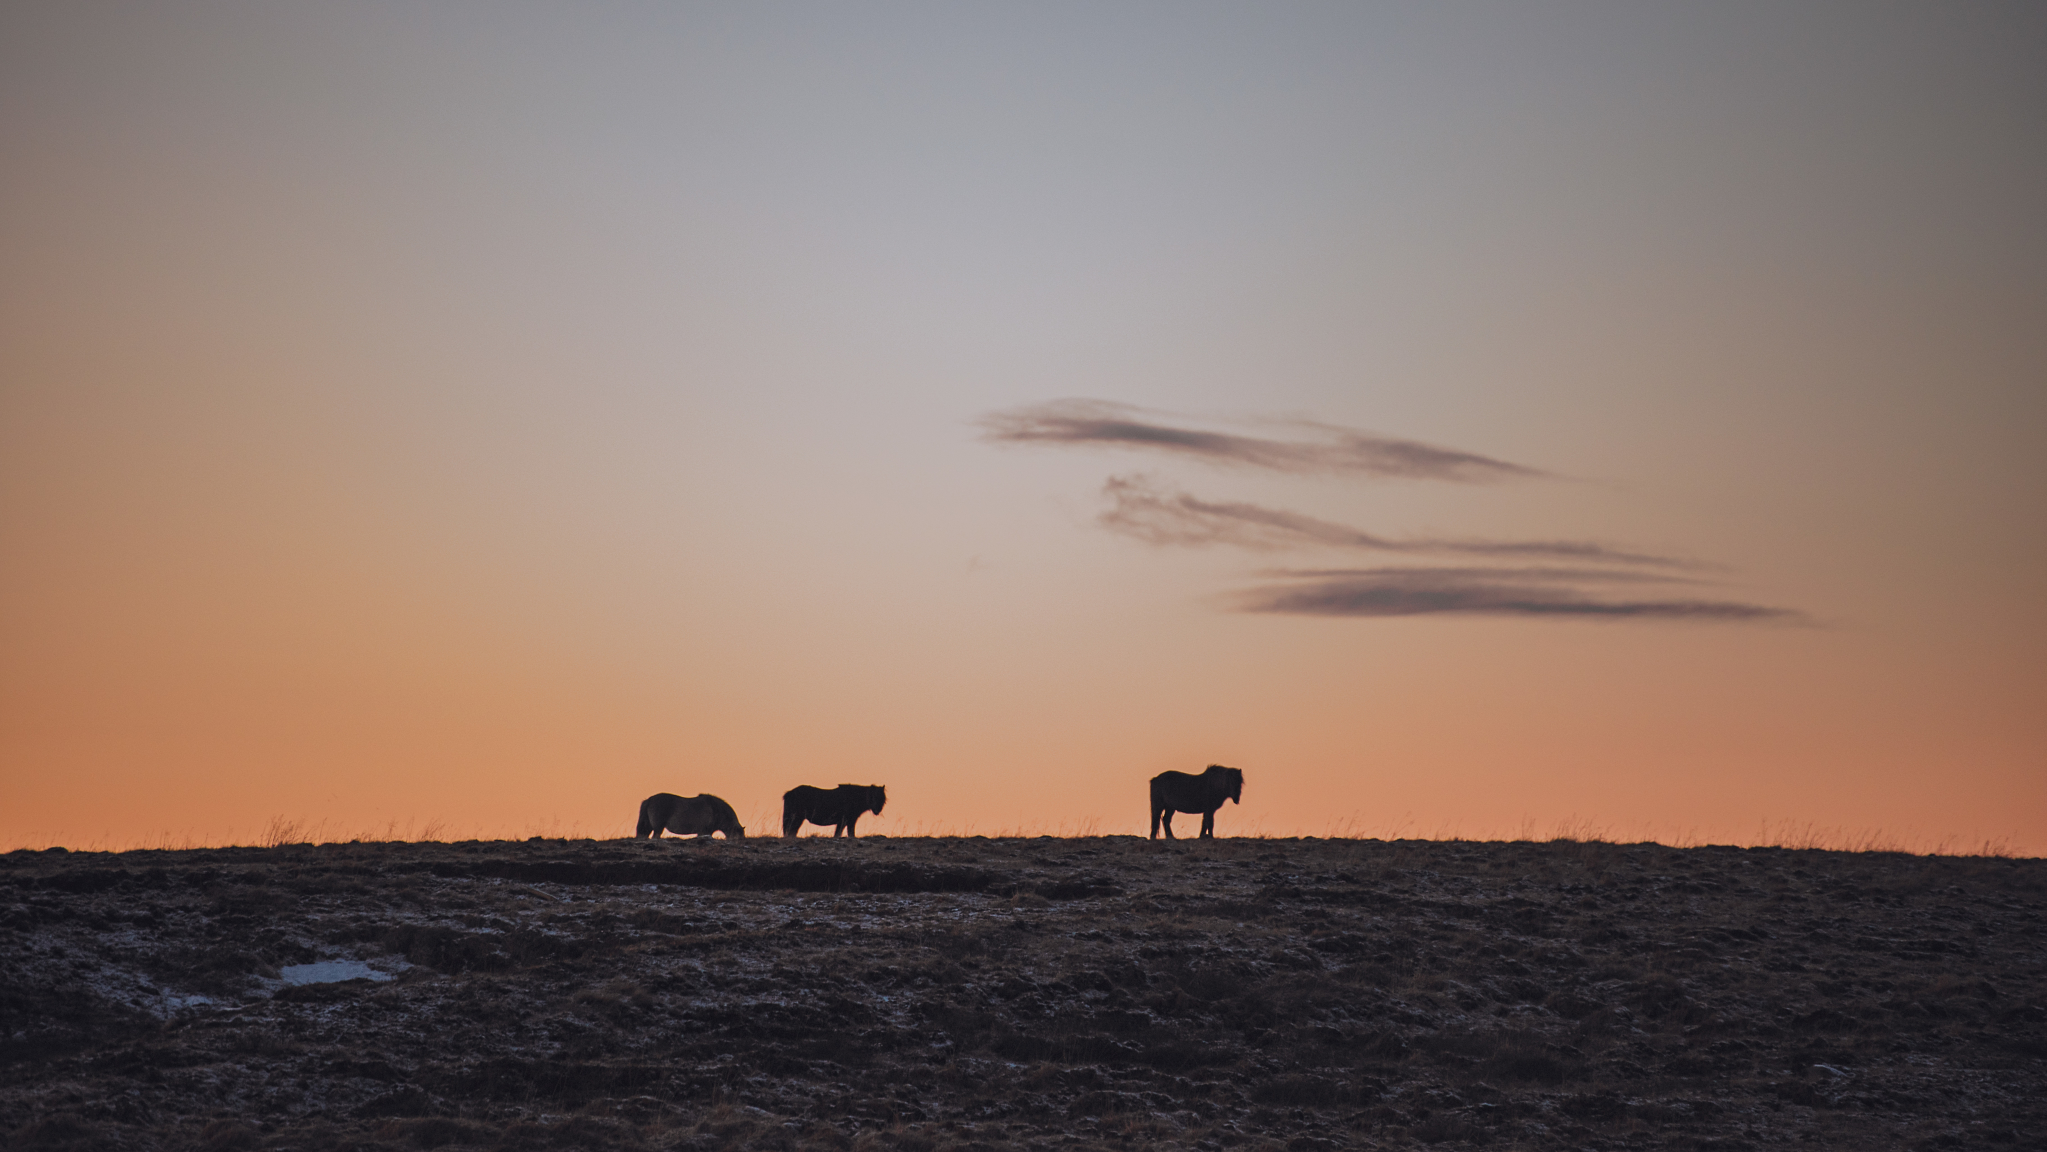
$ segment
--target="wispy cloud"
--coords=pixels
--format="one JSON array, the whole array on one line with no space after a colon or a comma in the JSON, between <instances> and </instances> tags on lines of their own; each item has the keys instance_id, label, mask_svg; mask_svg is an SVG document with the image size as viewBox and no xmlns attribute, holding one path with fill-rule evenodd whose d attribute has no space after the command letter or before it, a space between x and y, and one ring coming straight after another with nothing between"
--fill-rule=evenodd
<instances>
[{"instance_id":1,"label":"wispy cloud","mask_svg":"<svg viewBox=\"0 0 2047 1152\"><path fill-rule=\"evenodd\" d=\"M1154 545L1227 546L1255 549L1318 547L1495 562L1492 566L1275 570L1264 574L1266 583L1227 595L1222 602L1234 611L1338 618L1453 615L1558 619L1812 624L1802 611L1700 595L1710 565L1582 541L1386 537L1313 516L1252 503L1205 500L1141 474L1110 476L1102 490L1101 527ZM1199 427L1182 418L1097 399L1067 399L992 412L978 420L989 443L1132 448L1192 461L1289 473L1440 480L1471 483L1550 477L1550 473L1497 459L1312 421L1238 423L1234 431Z\"/></svg>"},{"instance_id":2,"label":"wispy cloud","mask_svg":"<svg viewBox=\"0 0 2047 1152\"><path fill-rule=\"evenodd\" d=\"M1538 470L1478 455L1321 423L1301 421L1284 425L1307 433L1301 439L1276 439L1205 430L1169 422L1172 417L1113 402L1088 399L1068 399L992 412L979 420L986 439L995 443L1105 446L1151 450L1214 464L1256 467L1292 473L1343 473L1385 478L1430 479L1462 482L1485 482L1545 476Z\"/></svg>"},{"instance_id":3,"label":"wispy cloud","mask_svg":"<svg viewBox=\"0 0 2047 1152\"><path fill-rule=\"evenodd\" d=\"M1244 612L1336 617L1379 617L1446 614L1574 619L1691 621L1727 623L1809 623L1798 611L1724 600L1627 595L1627 591L1697 583L1680 577L1634 571L1569 568L1457 568L1390 568L1280 571L1269 574L1287 581L1245 590L1230 597L1231 607Z\"/></svg>"},{"instance_id":4,"label":"wispy cloud","mask_svg":"<svg viewBox=\"0 0 2047 1152\"><path fill-rule=\"evenodd\" d=\"M1547 560L1691 568L1686 561L1619 550L1598 543L1570 541L1499 541L1382 537L1330 521L1250 503L1206 501L1138 474L1108 478L1101 493L1108 505L1097 519L1107 529L1156 545L1226 545L1258 549L1321 546L1413 554L1459 555L1500 559Z\"/></svg>"}]
</instances>

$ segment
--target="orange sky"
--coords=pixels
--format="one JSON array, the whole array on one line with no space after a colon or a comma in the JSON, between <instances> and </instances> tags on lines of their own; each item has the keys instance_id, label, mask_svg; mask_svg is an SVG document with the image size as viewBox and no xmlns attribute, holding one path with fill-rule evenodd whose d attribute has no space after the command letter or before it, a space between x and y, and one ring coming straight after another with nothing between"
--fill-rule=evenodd
<instances>
[{"instance_id":1,"label":"orange sky","mask_svg":"<svg viewBox=\"0 0 2047 1152\"><path fill-rule=\"evenodd\" d=\"M1147 776L1224 762L1247 774L1223 833L1544 836L1563 830L1683 842L1799 839L2047 852L2047 225L2045 18L2023 5L1879 13L1846 3L1693 14L1507 6L1480 13L915 6L389 12L20 4L0 21L0 582L0 848L255 842L279 819L321 835L624 835L649 792L719 793L762 831L792 784L886 783L891 803L871 832L1143 832Z\"/></svg>"}]
</instances>

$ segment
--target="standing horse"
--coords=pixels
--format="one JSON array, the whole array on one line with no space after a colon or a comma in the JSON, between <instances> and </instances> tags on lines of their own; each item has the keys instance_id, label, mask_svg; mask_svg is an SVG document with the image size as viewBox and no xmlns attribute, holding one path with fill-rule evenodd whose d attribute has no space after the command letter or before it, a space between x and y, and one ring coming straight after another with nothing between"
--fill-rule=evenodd
<instances>
[{"instance_id":1,"label":"standing horse","mask_svg":"<svg viewBox=\"0 0 2047 1152\"><path fill-rule=\"evenodd\" d=\"M1240 803L1243 775L1240 769L1211 764L1200 776L1170 770L1153 777L1150 782L1151 840L1159 837L1162 820L1166 838L1173 840L1172 817L1175 812L1202 814L1200 838L1213 838L1215 814L1225 800Z\"/></svg>"},{"instance_id":2,"label":"standing horse","mask_svg":"<svg viewBox=\"0 0 2047 1152\"><path fill-rule=\"evenodd\" d=\"M640 807L636 838L660 839L664 830L678 834L707 837L714 832L723 832L728 839L744 838L745 832L730 804L715 795L703 794L687 798L667 793L658 793L647 798Z\"/></svg>"},{"instance_id":3,"label":"standing horse","mask_svg":"<svg viewBox=\"0 0 2047 1152\"><path fill-rule=\"evenodd\" d=\"M805 822L835 826L834 837L855 835L854 827L860 815L869 811L879 815L885 803L885 787L843 784L829 791L806 785L791 789L784 794L783 833L784 837L794 837Z\"/></svg>"}]
</instances>

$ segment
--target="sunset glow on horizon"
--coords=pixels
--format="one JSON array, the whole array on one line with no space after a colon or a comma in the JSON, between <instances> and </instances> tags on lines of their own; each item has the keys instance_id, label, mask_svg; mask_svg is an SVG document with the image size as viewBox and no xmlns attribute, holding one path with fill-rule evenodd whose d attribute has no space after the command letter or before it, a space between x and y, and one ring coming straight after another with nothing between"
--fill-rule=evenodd
<instances>
[{"instance_id":1,"label":"sunset glow on horizon","mask_svg":"<svg viewBox=\"0 0 2047 1152\"><path fill-rule=\"evenodd\" d=\"M862 834L1145 834L1147 778L1222 763L1246 775L1218 835L1623 839L2047 852L2047 11L2025 4L1389 7L804 5L320 6L23 3L0 16L0 847L136 848L367 837L625 836L650 792L722 795L754 834L773 834L792 785L886 784Z\"/></svg>"}]
</instances>

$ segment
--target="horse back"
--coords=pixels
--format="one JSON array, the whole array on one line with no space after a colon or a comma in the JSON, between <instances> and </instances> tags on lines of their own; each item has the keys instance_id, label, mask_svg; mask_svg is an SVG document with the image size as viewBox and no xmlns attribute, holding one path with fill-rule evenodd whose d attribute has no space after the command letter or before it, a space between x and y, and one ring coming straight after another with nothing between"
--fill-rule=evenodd
<instances>
[{"instance_id":1,"label":"horse back","mask_svg":"<svg viewBox=\"0 0 2047 1152\"><path fill-rule=\"evenodd\" d=\"M732 837L743 837L744 830L731 806L721 798L707 794L687 798L667 793L658 793L642 803L638 835L643 837L667 831L680 835L706 835L721 831Z\"/></svg>"},{"instance_id":2,"label":"horse back","mask_svg":"<svg viewBox=\"0 0 2047 1152\"><path fill-rule=\"evenodd\" d=\"M1206 812L1218 807L1241 789L1241 771L1220 766L1212 766L1199 776L1170 769L1151 778L1150 791L1152 805L1155 810L1168 807L1184 812Z\"/></svg>"},{"instance_id":3,"label":"horse back","mask_svg":"<svg viewBox=\"0 0 2047 1152\"><path fill-rule=\"evenodd\" d=\"M784 811L785 829L792 821L837 826L850 825L862 812L871 811L878 813L885 802L885 789L880 786L842 784L829 790L807 785L799 785L784 794Z\"/></svg>"},{"instance_id":4,"label":"horse back","mask_svg":"<svg viewBox=\"0 0 2047 1152\"><path fill-rule=\"evenodd\" d=\"M784 812L785 820L792 817L808 818L820 811L821 806L828 795L824 790L808 785L799 785L784 793Z\"/></svg>"},{"instance_id":5,"label":"horse back","mask_svg":"<svg viewBox=\"0 0 2047 1152\"><path fill-rule=\"evenodd\" d=\"M645 799L640 806L636 837L641 838L659 835L667 826L682 798L666 792L652 795Z\"/></svg>"}]
</instances>

